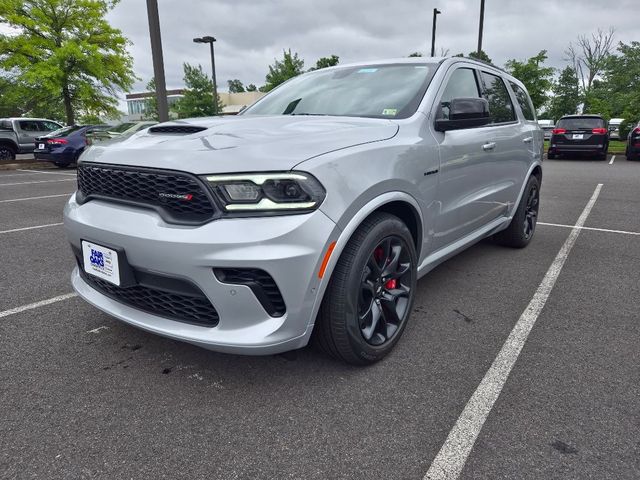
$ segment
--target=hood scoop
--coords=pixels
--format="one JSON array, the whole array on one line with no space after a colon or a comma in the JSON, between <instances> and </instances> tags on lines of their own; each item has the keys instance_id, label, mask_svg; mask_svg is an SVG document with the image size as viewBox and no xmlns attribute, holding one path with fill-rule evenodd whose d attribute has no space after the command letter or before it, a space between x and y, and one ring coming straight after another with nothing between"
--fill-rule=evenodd
<instances>
[{"instance_id":1,"label":"hood scoop","mask_svg":"<svg viewBox=\"0 0 640 480\"><path fill-rule=\"evenodd\" d=\"M165 125L161 126L157 126L151 127L148 131L155 134L181 134L185 135L197 133L202 131L207 130L207 127L187 125Z\"/></svg>"}]
</instances>

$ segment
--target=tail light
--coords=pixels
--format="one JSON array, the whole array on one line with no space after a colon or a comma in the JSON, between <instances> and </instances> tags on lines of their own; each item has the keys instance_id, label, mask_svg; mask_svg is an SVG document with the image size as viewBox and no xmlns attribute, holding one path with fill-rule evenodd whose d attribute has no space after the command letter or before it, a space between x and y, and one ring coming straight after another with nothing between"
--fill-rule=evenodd
<instances>
[{"instance_id":1,"label":"tail light","mask_svg":"<svg viewBox=\"0 0 640 480\"><path fill-rule=\"evenodd\" d=\"M68 144L68 142L66 139L62 138L56 138L52 139L49 139L47 142L48 144L53 145L59 145Z\"/></svg>"},{"instance_id":2,"label":"tail light","mask_svg":"<svg viewBox=\"0 0 640 480\"><path fill-rule=\"evenodd\" d=\"M566 129L558 128L552 130L552 134L557 135L561 134L565 134L566 133Z\"/></svg>"},{"instance_id":3,"label":"tail light","mask_svg":"<svg viewBox=\"0 0 640 480\"><path fill-rule=\"evenodd\" d=\"M595 134L605 134L607 133L607 129L605 128L594 128L593 130L592 128L592 133Z\"/></svg>"},{"instance_id":4,"label":"tail light","mask_svg":"<svg viewBox=\"0 0 640 480\"><path fill-rule=\"evenodd\" d=\"M640 135L640 127L636 127L633 131L632 134L633 135Z\"/></svg>"}]
</instances>

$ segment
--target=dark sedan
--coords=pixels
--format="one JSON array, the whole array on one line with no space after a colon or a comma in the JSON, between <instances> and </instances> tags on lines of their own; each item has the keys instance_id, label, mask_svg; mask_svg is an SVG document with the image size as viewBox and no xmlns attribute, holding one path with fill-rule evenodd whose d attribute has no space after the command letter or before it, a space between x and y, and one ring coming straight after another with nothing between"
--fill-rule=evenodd
<instances>
[{"instance_id":1,"label":"dark sedan","mask_svg":"<svg viewBox=\"0 0 640 480\"><path fill-rule=\"evenodd\" d=\"M47 135L36 138L35 143L34 156L36 160L53 162L58 168L64 168L76 162L81 154L89 143L86 135L97 131L101 131L108 127L100 125L74 125L59 129Z\"/></svg>"},{"instance_id":2,"label":"dark sedan","mask_svg":"<svg viewBox=\"0 0 640 480\"><path fill-rule=\"evenodd\" d=\"M626 156L627 160L640 160L640 122L638 122L634 128L630 132L628 136L626 150Z\"/></svg>"},{"instance_id":3,"label":"dark sedan","mask_svg":"<svg viewBox=\"0 0 640 480\"><path fill-rule=\"evenodd\" d=\"M571 115L562 117L558 122L552 133L548 153L548 158L551 159L563 154L583 154L594 155L603 160L607 158L607 154L609 142L609 137L606 120L602 117L597 115Z\"/></svg>"}]
</instances>

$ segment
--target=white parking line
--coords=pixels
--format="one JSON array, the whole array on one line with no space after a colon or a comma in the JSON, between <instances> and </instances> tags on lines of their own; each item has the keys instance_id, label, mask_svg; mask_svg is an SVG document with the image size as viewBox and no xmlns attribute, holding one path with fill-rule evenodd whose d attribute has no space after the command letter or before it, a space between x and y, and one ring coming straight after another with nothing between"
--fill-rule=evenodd
<instances>
[{"instance_id":1,"label":"white parking line","mask_svg":"<svg viewBox=\"0 0 640 480\"><path fill-rule=\"evenodd\" d=\"M13 199L0 200L0 203L7 203L23 201L29 200L44 199L51 198L68 196L72 195L73 191L69 193L59 194L42 196L30 197L21 198Z\"/></svg>"},{"instance_id":2,"label":"white parking line","mask_svg":"<svg viewBox=\"0 0 640 480\"><path fill-rule=\"evenodd\" d=\"M26 182L6 183L0 183L0 186L9 186L24 185L33 184L52 183L61 182L72 181L76 181L75 177L72 179L68 179L50 180L30 181Z\"/></svg>"},{"instance_id":3,"label":"white parking line","mask_svg":"<svg viewBox=\"0 0 640 480\"><path fill-rule=\"evenodd\" d=\"M609 163L609 165L612 165L613 164L616 157L616 155L613 155Z\"/></svg>"},{"instance_id":4,"label":"white parking line","mask_svg":"<svg viewBox=\"0 0 640 480\"><path fill-rule=\"evenodd\" d=\"M26 172L32 172L35 174L40 174L57 175L76 176L76 173L69 173L55 172L43 171L35 170L17 169L17 171Z\"/></svg>"},{"instance_id":5,"label":"white parking line","mask_svg":"<svg viewBox=\"0 0 640 480\"><path fill-rule=\"evenodd\" d=\"M583 226L601 191L602 184L598 184L593 194L547 272L527 307L518 320L491 366L468 402L432 463L423 480L450 480L458 478L481 430L507 379L529 335L551 292L569 254L574 246Z\"/></svg>"},{"instance_id":6,"label":"white parking line","mask_svg":"<svg viewBox=\"0 0 640 480\"><path fill-rule=\"evenodd\" d=\"M606 229L602 228L590 227L586 227L578 227L582 230L586 230L613 233L631 235L640 235L640 232L636 232L619 230ZM541 222L537 222L537 225L541 225L558 227L569 228L577 228L577 227L570 225L550 223Z\"/></svg>"},{"instance_id":7,"label":"white parking line","mask_svg":"<svg viewBox=\"0 0 640 480\"><path fill-rule=\"evenodd\" d=\"M44 306L54 303L66 300L77 296L77 293L70 293L68 294L62 295L30 304L18 307L0 312L0 318L2 318L19 313Z\"/></svg>"},{"instance_id":8,"label":"white parking line","mask_svg":"<svg viewBox=\"0 0 640 480\"><path fill-rule=\"evenodd\" d=\"M56 223L52 224L48 224L35 226L19 228L7 230L0 231L0 234L3 234L17 232L43 228L63 225L63 223Z\"/></svg>"}]
</instances>

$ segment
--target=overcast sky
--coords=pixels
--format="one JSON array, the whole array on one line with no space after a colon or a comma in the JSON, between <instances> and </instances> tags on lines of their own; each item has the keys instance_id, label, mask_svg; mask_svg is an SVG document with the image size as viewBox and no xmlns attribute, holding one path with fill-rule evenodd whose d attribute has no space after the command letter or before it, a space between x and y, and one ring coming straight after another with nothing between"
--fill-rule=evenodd
<instances>
[{"instance_id":1,"label":"overcast sky","mask_svg":"<svg viewBox=\"0 0 640 480\"><path fill-rule=\"evenodd\" d=\"M210 72L209 46L192 43L193 36L215 35L217 78L222 90L228 79L239 78L246 84L262 85L269 65L276 58L281 58L283 49L290 48L305 60L305 67L311 67L319 57L337 54L342 63L405 56L414 51L430 52L432 11L435 6L443 12L438 18L436 50L448 49L450 54L468 53L476 49L480 0L159 0L159 8L167 88L182 87L182 62L200 64ZM498 66L510 58L525 59L545 48L549 53L549 65L564 67L563 53L568 43L581 34L589 34L599 28L615 27L617 41L639 40L640 0L486 0L483 48ZM143 79L134 86L136 91L142 90L153 74L145 0L122 0L109 15L109 21L130 39L136 74Z\"/></svg>"}]
</instances>

